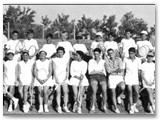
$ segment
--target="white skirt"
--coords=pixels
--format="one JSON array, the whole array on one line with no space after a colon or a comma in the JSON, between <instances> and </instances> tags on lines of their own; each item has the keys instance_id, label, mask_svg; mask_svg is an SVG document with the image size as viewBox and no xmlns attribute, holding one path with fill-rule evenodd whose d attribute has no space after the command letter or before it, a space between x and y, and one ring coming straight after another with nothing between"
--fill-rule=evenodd
<instances>
[{"instance_id":1,"label":"white skirt","mask_svg":"<svg viewBox=\"0 0 160 120\"><path fill-rule=\"evenodd\" d=\"M55 82L56 81L52 79L52 75L44 84L41 84L35 77L34 86L54 86Z\"/></svg>"},{"instance_id":2,"label":"white skirt","mask_svg":"<svg viewBox=\"0 0 160 120\"><path fill-rule=\"evenodd\" d=\"M72 85L78 86L80 81L79 79L72 77L71 76L69 83L67 84ZM81 85L84 86L89 86L88 80L85 75L84 78L82 81Z\"/></svg>"}]
</instances>

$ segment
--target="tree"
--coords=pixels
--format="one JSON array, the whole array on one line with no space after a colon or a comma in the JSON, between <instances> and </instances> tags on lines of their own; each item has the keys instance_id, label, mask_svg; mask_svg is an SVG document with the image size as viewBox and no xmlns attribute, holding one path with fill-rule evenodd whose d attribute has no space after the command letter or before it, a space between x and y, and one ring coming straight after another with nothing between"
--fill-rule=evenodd
<instances>
[{"instance_id":1,"label":"tree","mask_svg":"<svg viewBox=\"0 0 160 120\"><path fill-rule=\"evenodd\" d=\"M48 27L52 22L48 17L46 14L44 18L44 16L40 17L42 18L42 22L41 22L44 26L45 28L49 28Z\"/></svg>"},{"instance_id":2,"label":"tree","mask_svg":"<svg viewBox=\"0 0 160 120\"><path fill-rule=\"evenodd\" d=\"M121 25L117 28L119 28L119 33L120 35L124 35L125 31L125 30L129 28L133 30L135 34L139 34L142 30L147 30L148 29L147 26L147 22L146 22L141 18L135 18L133 13L131 12L129 12L125 14L124 15L121 20Z\"/></svg>"}]
</instances>

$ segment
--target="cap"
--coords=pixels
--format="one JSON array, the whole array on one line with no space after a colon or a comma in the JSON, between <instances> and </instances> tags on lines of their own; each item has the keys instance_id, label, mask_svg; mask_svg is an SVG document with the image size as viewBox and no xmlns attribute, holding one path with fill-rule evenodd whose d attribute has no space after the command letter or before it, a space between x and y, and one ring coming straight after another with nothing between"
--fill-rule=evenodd
<instances>
[{"instance_id":1,"label":"cap","mask_svg":"<svg viewBox=\"0 0 160 120\"><path fill-rule=\"evenodd\" d=\"M7 54L11 53L14 54L14 51L10 49L10 50L7 51Z\"/></svg>"},{"instance_id":2,"label":"cap","mask_svg":"<svg viewBox=\"0 0 160 120\"><path fill-rule=\"evenodd\" d=\"M28 53L29 55L29 51L28 50L24 50L23 49L22 54L24 53Z\"/></svg>"},{"instance_id":3,"label":"cap","mask_svg":"<svg viewBox=\"0 0 160 120\"><path fill-rule=\"evenodd\" d=\"M149 52L147 55L147 56L154 57L154 56L153 52Z\"/></svg>"},{"instance_id":4,"label":"cap","mask_svg":"<svg viewBox=\"0 0 160 120\"><path fill-rule=\"evenodd\" d=\"M148 35L147 31L141 31L141 35L142 34Z\"/></svg>"},{"instance_id":5,"label":"cap","mask_svg":"<svg viewBox=\"0 0 160 120\"><path fill-rule=\"evenodd\" d=\"M100 36L103 37L103 36L102 32L98 32L97 31L96 36Z\"/></svg>"},{"instance_id":6,"label":"cap","mask_svg":"<svg viewBox=\"0 0 160 120\"><path fill-rule=\"evenodd\" d=\"M45 52L47 56L47 53L45 49L40 49L39 54L42 52Z\"/></svg>"}]
</instances>

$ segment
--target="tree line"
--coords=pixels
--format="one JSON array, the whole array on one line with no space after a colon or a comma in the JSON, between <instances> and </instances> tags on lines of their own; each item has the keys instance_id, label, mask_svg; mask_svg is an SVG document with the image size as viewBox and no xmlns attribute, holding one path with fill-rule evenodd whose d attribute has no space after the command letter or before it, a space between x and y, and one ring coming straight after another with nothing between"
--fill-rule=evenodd
<instances>
[{"instance_id":1,"label":"tree line","mask_svg":"<svg viewBox=\"0 0 160 120\"><path fill-rule=\"evenodd\" d=\"M120 26L116 21L116 15L113 15L109 16L103 15L102 19L98 19L94 20L91 18L86 17L83 13L83 15L80 20L75 21L75 19L73 19L69 20L69 15L62 14L58 14L56 18L56 19L53 20L49 19L47 15L41 17L41 21L42 25L38 24L35 23L34 18L37 12L28 7L24 7L18 6L17 7L10 5L6 11L7 12L3 14L3 24L6 29L8 28L8 23L10 23L10 31L15 30L15 29L19 31L19 37L21 38L25 38L26 32L29 29L33 29L35 32L35 38L43 38L47 33L51 33L54 35L54 39L56 39L60 37L60 33L65 29L68 33L69 37L67 38L72 39L74 38L74 34L76 34L79 32L89 34L91 38L89 39L94 39L96 32L101 31L103 31L107 36L107 32L113 32L120 36L123 36L126 29L130 28L134 30L134 34L138 34L143 30L147 30L148 32L148 25L146 21L145 21L141 18L136 18L132 12L128 12L121 17ZM155 29L155 24L154 26L150 28L150 32L154 31Z\"/></svg>"}]
</instances>

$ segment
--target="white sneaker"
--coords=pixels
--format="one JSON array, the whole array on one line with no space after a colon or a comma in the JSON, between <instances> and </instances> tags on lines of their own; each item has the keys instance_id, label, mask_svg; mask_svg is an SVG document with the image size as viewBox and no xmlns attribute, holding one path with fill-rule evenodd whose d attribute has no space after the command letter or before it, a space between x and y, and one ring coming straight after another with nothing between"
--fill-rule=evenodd
<instances>
[{"instance_id":1,"label":"white sneaker","mask_svg":"<svg viewBox=\"0 0 160 120\"><path fill-rule=\"evenodd\" d=\"M122 104L122 101L120 96L116 98L118 99L117 100L118 104Z\"/></svg>"},{"instance_id":2,"label":"white sneaker","mask_svg":"<svg viewBox=\"0 0 160 120\"><path fill-rule=\"evenodd\" d=\"M44 110L45 112L49 112L48 105L44 105Z\"/></svg>"},{"instance_id":3,"label":"white sneaker","mask_svg":"<svg viewBox=\"0 0 160 120\"><path fill-rule=\"evenodd\" d=\"M30 106L31 105L27 102L26 106L27 104L27 110L29 111Z\"/></svg>"},{"instance_id":4,"label":"white sneaker","mask_svg":"<svg viewBox=\"0 0 160 120\"><path fill-rule=\"evenodd\" d=\"M42 113L43 111L43 105L40 105L39 108L38 113Z\"/></svg>"},{"instance_id":5,"label":"white sneaker","mask_svg":"<svg viewBox=\"0 0 160 120\"><path fill-rule=\"evenodd\" d=\"M63 111L67 113L71 112L69 111L67 106L64 106Z\"/></svg>"},{"instance_id":6,"label":"white sneaker","mask_svg":"<svg viewBox=\"0 0 160 120\"><path fill-rule=\"evenodd\" d=\"M149 107L150 113L150 114L154 114L154 112L151 106Z\"/></svg>"},{"instance_id":7,"label":"white sneaker","mask_svg":"<svg viewBox=\"0 0 160 120\"><path fill-rule=\"evenodd\" d=\"M12 112L13 111L12 106L10 103L8 110L8 112Z\"/></svg>"},{"instance_id":8,"label":"white sneaker","mask_svg":"<svg viewBox=\"0 0 160 120\"><path fill-rule=\"evenodd\" d=\"M81 114L82 112L80 106L77 111L77 113Z\"/></svg>"},{"instance_id":9,"label":"white sneaker","mask_svg":"<svg viewBox=\"0 0 160 120\"><path fill-rule=\"evenodd\" d=\"M58 107L57 110L58 113L62 114L63 113L61 107Z\"/></svg>"},{"instance_id":10,"label":"white sneaker","mask_svg":"<svg viewBox=\"0 0 160 120\"><path fill-rule=\"evenodd\" d=\"M114 112L119 114L120 112L118 108L115 110L116 111Z\"/></svg>"},{"instance_id":11,"label":"white sneaker","mask_svg":"<svg viewBox=\"0 0 160 120\"><path fill-rule=\"evenodd\" d=\"M23 111L24 113L28 113L28 111L27 104L26 104L24 105L23 106Z\"/></svg>"},{"instance_id":12,"label":"white sneaker","mask_svg":"<svg viewBox=\"0 0 160 120\"><path fill-rule=\"evenodd\" d=\"M14 104L14 109L16 109L18 104L19 99L14 98L13 100Z\"/></svg>"},{"instance_id":13,"label":"white sneaker","mask_svg":"<svg viewBox=\"0 0 160 120\"><path fill-rule=\"evenodd\" d=\"M134 112L138 113L139 111L136 107L135 103L133 106L134 108Z\"/></svg>"},{"instance_id":14,"label":"white sneaker","mask_svg":"<svg viewBox=\"0 0 160 120\"><path fill-rule=\"evenodd\" d=\"M134 114L134 106L131 106L130 110L129 111L130 114Z\"/></svg>"}]
</instances>

